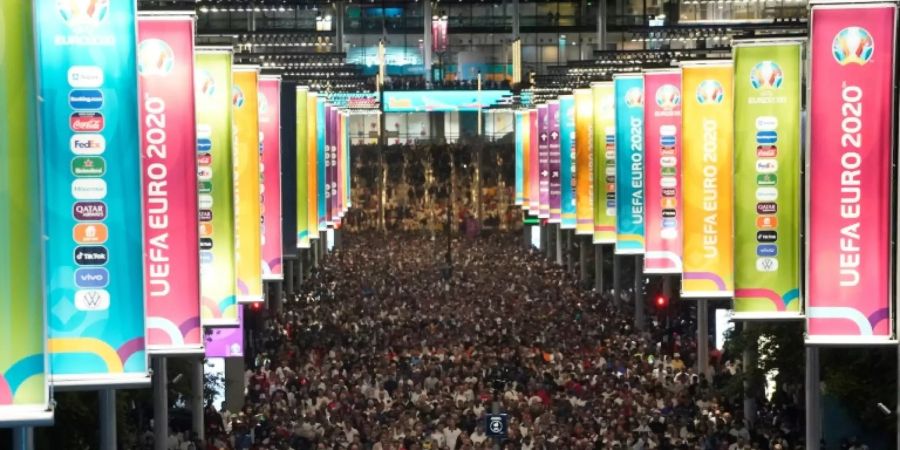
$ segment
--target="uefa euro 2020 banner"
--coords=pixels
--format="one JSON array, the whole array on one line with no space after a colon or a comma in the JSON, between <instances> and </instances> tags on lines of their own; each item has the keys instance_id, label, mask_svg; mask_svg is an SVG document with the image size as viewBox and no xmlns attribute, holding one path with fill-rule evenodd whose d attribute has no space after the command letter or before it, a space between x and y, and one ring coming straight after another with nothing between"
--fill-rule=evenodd
<instances>
[{"instance_id":1,"label":"uefa euro 2020 banner","mask_svg":"<svg viewBox=\"0 0 900 450\"><path fill-rule=\"evenodd\" d=\"M197 47L195 54L195 90L197 133L197 166L199 195L207 194L212 196L212 207L199 209L201 245L200 258L201 321L204 326L237 326L237 287L235 270L234 225L235 216L234 212L232 132L232 54L230 48L207 48Z\"/></svg>"},{"instance_id":2,"label":"uefa euro 2020 banner","mask_svg":"<svg viewBox=\"0 0 900 450\"><path fill-rule=\"evenodd\" d=\"M524 170L524 163L523 158L525 154L524 149L524 137L525 131L523 128L523 116L522 111L515 111L514 113L515 169L515 191L514 204L518 206L523 205L525 175Z\"/></svg>"},{"instance_id":3,"label":"uefa euro 2020 banner","mask_svg":"<svg viewBox=\"0 0 900 450\"><path fill-rule=\"evenodd\" d=\"M615 254L644 254L644 235L645 231L644 214L645 205L644 184L644 93L642 75L621 75L614 77L615 100L616 146L616 183L617 205Z\"/></svg>"},{"instance_id":4,"label":"uefa euro 2020 banner","mask_svg":"<svg viewBox=\"0 0 900 450\"><path fill-rule=\"evenodd\" d=\"M547 103L538 105L537 109L538 121L538 141L539 163L539 218L551 219L550 190L550 142L549 138L550 132L549 107Z\"/></svg>"},{"instance_id":5,"label":"uefa euro 2020 banner","mask_svg":"<svg viewBox=\"0 0 900 450\"><path fill-rule=\"evenodd\" d=\"M593 235L593 219L592 152L593 147L592 142L593 101L591 89L576 89L573 93L574 99L575 121L575 156L574 160L575 168L575 182L576 234L583 235Z\"/></svg>"},{"instance_id":6,"label":"uefa euro 2020 banner","mask_svg":"<svg viewBox=\"0 0 900 450\"><path fill-rule=\"evenodd\" d=\"M38 0L34 2L37 45L44 196L47 304L52 381L55 385L108 387L120 384L143 384L149 382L145 341L144 278L142 250L141 176L137 80L136 4L128 1L91 3L71 0Z\"/></svg>"},{"instance_id":7,"label":"uefa euro 2020 banner","mask_svg":"<svg viewBox=\"0 0 900 450\"><path fill-rule=\"evenodd\" d=\"M573 95L564 95L559 98L560 106L559 119L560 129L560 174L562 229L576 229L575 182L576 178L575 169L575 104Z\"/></svg>"},{"instance_id":8,"label":"uefa euro 2020 banner","mask_svg":"<svg viewBox=\"0 0 900 450\"><path fill-rule=\"evenodd\" d=\"M238 315L238 325L229 327L209 327L205 329L204 345L205 347L205 355L207 358L228 357L244 357L244 310L248 306L241 305L237 305Z\"/></svg>"},{"instance_id":9,"label":"uefa euro 2020 banner","mask_svg":"<svg viewBox=\"0 0 900 450\"><path fill-rule=\"evenodd\" d=\"M200 314L199 247L209 237L199 237L198 209L194 81L193 16L165 14L141 14L138 21L138 62L144 206L145 281L147 317L147 347L153 354L202 353L202 334ZM211 193L201 193L198 201L207 209L212 202ZM105 166L97 168L92 173L99 174L108 170ZM91 173L91 168L82 168L83 173Z\"/></svg>"},{"instance_id":10,"label":"uefa euro 2020 banner","mask_svg":"<svg viewBox=\"0 0 900 450\"><path fill-rule=\"evenodd\" d=\"M734 318L746 319L797 318L803 310L800 296L800 227L801 213L800 192L801 101L802 77L801 56L802 46L798 41L743 41L734 46L735 75L734 86L735 171L734 261L735 281Z\"/></svg>"},{"instance_id":11,"label":"uefa euro 2020 banner","mask_svg":"<svg viewBox=\"0 0 900 450\"><path fill-rule=\"evenodd\" d=\"M896 4L824 4L812 6L811 15L809 142L807 269L807 338L808 342L841 344L883 342L893 337L891 285L895 275L891 269L891 225L892 155L895 149L892 137L896 120L893 109L894 92L892 82L895 67L897 10Z\"/></svg>"},{"instance_id":12,"label":"uefa euro 2020 banner","mask_svg":"<svg viewBox=\"0 0 900 450\"><path fill-rule=\"evenodd\" d=\"M612 82L601 82L591 84L593 100L593 225L593 244L614 244L616 240L616 134L615 118L616 111L614 86Z\"/></svg>"},{"instance_id":13,"label":"uefa euro 2020 banner","mask_svg":"<svg viewBox=\"0 0 900 450\"><path fill-rule=\"evenodd\" d=\"M261 216L258 87L259 70L257 66L234 65L233 70L232 105L233 109L233 134L236 147L234 164L235 228L236 271L239 303L259 302L264 300L263 295L261 261Z\"/></svg>"},{"instance_id":14,"label":"uefa euro 2020 banner","mask_svg":"<svg viewBox=\"0 0 900 450\"><path fill-rule=\"evenodd\" d=\"M560 175L561 171L560 138L560 105L559 100L550 100L547 105L548 135L548 194L550 213L550 223L561 224L561 179Z\"/></svg>"},{"instance_id":15,"label":"uefa euro 2020 banner","mask_svg":"<svg viewBox=\"0 0 900 450\"><path fill-rule=\"evenodd\" d=\"M281 76L261 76L259 82L259 97L258 97L261 157L262 223L262 260L263 280L283 280L281 189L281 141L280 130Z\"/></svg>"},{"instance_id":16,"label":"uefa euro 2020 banner","mask_svg":"<svg viewBox=\"0 0 900 450\"><path fill-rule=\"evenodd\" d=\"M540 212L540 168L539 129L539 118L537 108L528 109L529 125L529 173L528 180L529 186L528 209L529 214L535 216L539 216Z\"/></svg>"},{"instance_id":17,"label":"uefa euro 2020 banner","mask_svg":"<svg viewBox=\"0 0 900 450\"><path fill-rule=\"evenodd\" d=\"M296 181L297 243L298 248L310 248L309 218L308 173L309 162L308 157L308 119L307 115L308 107L308 87L296 87Z\"/></svg>"},{"instance_id":18,"label":"uefa euro 2020 banner","mask_svg":"<svg viewBox=\"0 0 900 450\"><path fill-rule=\"evenodd\" d=\"M683 132L682 148L683 180L691 180L683 184L684 228L683 249L684 267L682 290L682 298L731 298L734 292L733 255L733 69L731 61L710 61L699 63L685 63L682 67L682 93L685 100L682 104Z\"/></svg>"},{"instance_id":19,"label":"uefa euro 2020 banner","mask_svg":"<svg viewBox=\"0 0 900 450\"><path fill-rule=\"evenodd\" d=\"M646 94L645 114L645 246L644 271L648 273L665 274L680 274L682 269L681 227L683 220L680 191L681 187L681 77L679 69L648 70L644 74L644 86Z\"/></svg>"},{"instance_id":20,"label":"uefa euro 2020 banner","mask_svg":"<svg viewBox=\"0 0 900 450\"><path fill-rule=\"evenodd\" d=\"M316 160L317 172L317 192L318 218L318 232L327 231L327 211L329 198L327 194L328 178L328 166L329 160L327 146L327 114L326 99L323 95L316 98L316 136L317 156Z\"/></svg>"},{"instance_id":21,"label":"uefa euro 2020 banner","mask_svg":"<svg viewBox=\"0 0 900 450\"><path fill-rule=\"evenodd\" d=\"M7 422L37 422L50 420L47 356L45 352L45 336L44 283L42 261L41 209L40 170L36 103L32 3L23 1L9 3L0 14L0 66L17 68L0 72L0 152L0 167L4 167L4 176L0 177L0 233L0 331L0 399L0 428Z\"/></svg>"},{"instance_id":22,"label":"uefa euro 2020 banner","mask_svg":"<svg viewBox=\"0 0 900 450\"><path fill-rule=\"evenodd\" d=\"M307 96L307 129L308 175L307 179L308 187L308 203L309 235L310 239L319 239L320 235L319 230L319 188L321 187L319 183L319 150L319 118L318 114L319 100L318 94L310 92Z\"/></svg>"}]
</instances>

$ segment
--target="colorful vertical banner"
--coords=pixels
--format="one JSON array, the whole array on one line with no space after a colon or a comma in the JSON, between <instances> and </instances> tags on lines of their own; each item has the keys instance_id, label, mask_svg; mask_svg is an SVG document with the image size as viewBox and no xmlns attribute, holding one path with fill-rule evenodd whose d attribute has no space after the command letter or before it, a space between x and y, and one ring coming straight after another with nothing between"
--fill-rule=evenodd
<instances>
[{"instance_id":1,"label":"colorful vertical banner","mask_svg":"<svg viewBox=\"0 0 900 450\"><path fill-rule=\"evenodd\" d=\"M681 201L681 85L680 69L666 69L644 72L644 88L649 100L645 106L645 243L644 273L669 274L680 274L682 269L682 227L683 217Z\"/></svg>"},{"instance_id":2,"label":"colorful vertical banner","mask_svg":"<svg viewBox=\"0 0 900 450\"><path fill-rule=\"evenodd\" d=\"M525 132L524 128L523 113L520 109L514 112L515 170L515 191L514 204L518 206L523 205L524 193L525 190L524 185L525 175L524 160L525 153L524 146L524 138Z\"/></svg>"},{"instance_id":3,"label":"colorful vertical banner","mask_svg":"<svg viewBox=\"0 0 900 450\"><path fill-rule=\"evenodd\" d=\"M281 80L280 76L261 76L259 80L259 95L258 99L262 174L262 195L262 275L264 280L283 280L281 188L281 121Z\"/></svg>"},{"instance_id":4,"label":"colorful vertical banner","mask_svg":"<svg viewBox=\"0 0 900 450\"><path fill-rule=\"evenodd\" d=\"M576 89L574 93L575 127L575 186L576 226L576 234L583 235L593 235L593 144L592 140L593 112L593 97L590 89Z\"/></svg>"},{"instance_id":5,"label":"colorful vertical banner","mask_svg":"<svg viewBox=\"0 0 900 450\"><path fill-rule=\"evenodd\" d=\"M326 187L326 195L329 199L327 217L328 224L332 226L338 221L337 214L338 214L337 201L339 195L337 191L338 155L338 140L339 120L337 107L331 106L328 111L330 128L327 130L330 141L327 148L328 166L328 184Z\"/></svg>"},{"instance_id":6,"label":"colorful vertical banner","mask_svg":"<svg viewBox=\"0 0 900 450\"><path fill-rule=\"evenodd\" d=\"M199 237L198 213L195 104L194 93L194 17L187 15L157 14L141 14L138 21L138 62L144 208L144 248L147 330L147 348L154 354L202 353L202 332L200 314L200 248L209 237ZM108 168L99 160L86 159L78 171L100 177ZM211 193L199 194L200 203L212 203ZM106 231L99 226L97 234L103 235Z\"/></svg>"},{"instance_id":7,"label":"colorful vertical banner","mask_svg":"<svg viewBox=\"0 0 900 450\"><path fill-rule=\"evenodd\" d=\"M141 176L138 105L136 8L134 2L59 2L55 0L36 0L34 4L36 29L42 157L43 165L47 303L52 381L55 385L78 386L109 386L119 384L141 384L149 382L145 338L145 307L144 303ZM108 169L100 174L98 165Z\"/></svg>"},{"instance_id":8,"label":"colorful vertical banner","mask_svg":"<svg viewBox=\"0 0 900 450\"><path fill-rule=\"evenodd\" d=\"M560 106L560 172L562 228L576 230L576 210L575 187L576 176L574 168L576 159L575 152L575 103L573 95L564 95L559 98Z\"/></svg>"},{"instance_id":9,"label":"colorful vertical banner","mask_svg":"<svg viewBox=\"0 0 900 450\"><path fill-rule=\"evenodd\" d=\"M297 233L298 201L297 193L298 189L297 162L298 143L297 138L297 85L290 81L283 81L281 86L280 105L279 103L281 128L280 133L280 141L281 189L279 194L281 198L281 208L282 246L283 260L299 258Z\"/></svg>"},{"instance_id":10,"label":"colorful vertical banner","mask_svg":"<svg viewBox=\"0 0 900 450\"><path fill-rule=\"evenodd\" d=\"M50 421L53 414L49 407L48 364L45 348L46 339L45 300L42 253L41 186L35 76L32 2L14 2L5 6L0 18L0 65L17 68L0 73L0 104L4 105L0 118L0 163L3 173L0 177L0 247L0 347L0 417L0 428L7 422L27 423Z\"/></svg>"},{"instance_id":11,"label":"colorful vertical banner","mask_svg":"<svg viewBox=\"0 0 900 450\"><path fill-rule=\"evenodd\" d=\"M297 181L296 185L297 237L297 248L310 248L309 221L308 171L309 166L308 155L308 119L307 115L308 107L308 87L296 87L296 173Z\"/></svg>"},{"instance_id":12,"label":"colorful vertical banner","mask_svg":"<svg viewBox=\"0 0 900 450\"><path fill-rule=\"evenodd\" d=\"M350 111L345 111L344 120L344 128L343 139L344 147L343 151L344 189L344 199L342 215L346 213L352 205L352 199L351 192L352 186L351 157L350 150L351 146L350 129L350 121L351 115Z\"/></svg>"},{"instance_id":13,"label":"colorful vertical banner","mask_svg":"<svg viewBox=\"0 0 900 450\"><path fill-rule=\"evenodd\" d=\"M645 247L644 238L645 229L644 154L644 93L642 75L616 75L614 79L615 99L616 147L616 181L617 205L615 254L643 254Z\"/></svg>"},{"instance_id":14,"label":"colorful vertical banner","mask_svg":"<svg viewBox=\"0 0 900 450\"><path fill-rule=\"evenodd\" d=\"M548 167L549 171L548 180L548 193L550 213L550 223L555 223L559 224L561 221L561 171L560 138L560 107L559 100L552 100L548 102L547 110L548 126Z\"/></svg>"},{"instance_id":15,"label":"colorful vertical banner","mask_svg":"<svg viewBox=\"0 0 900 450\"><path fill-rule=\"evenodd\" d=\"M549 138L550 130L549 109L548 104L542 104L537 106L538 124L538 141L539 163L539 217L547 219L551 218L550 203L550 140Z\"/></svg>"},{"instance_id":16,"label":"colorful vertical banner","mask_svg":"<svg viewBox=\"0 0 900 450\"><path fill-rule=\"evenodd\" d=\"M308 198L308 217L309 223L308 230L310 239L319 239L319 164L319 122L318 111L319 99L317 94L310 92L307 96L307 134L308 170L307 174Z\"/></svg>"},{"instance_id":17,"label":"colorful vertical banner","mask_svg":"<svg viewBox=\"0 0 900 450\"><path fill-rule=\"evenodd\" d=\"M317 178L318 229L318 231L327 231L329 198L327 187L330 184L328 179L329 163L329 156L327 138L328 117L326 105L326 100L323 95L316 98L316 120L317 156L316 160L318 173Z\"/></svg>"},{"instance_id":18,"label":"colorful vertical banner","mask_svg":"<svg viewBox=\"0 0 900 450\"><path fill-rule=\"evenodd\" d=\"M616 218L617 210L616 171L616 110L614 86L612 82L601 82L591 84L593 103L593 243L598 244L616 244Z\"/></svg>"},{"instance_id":19,"label":"colorful vertical banner","mask_svg":"<svg viewBox=\"0 0 900 450\"><path fill-rule=\"evenodd\" d=\"M891 285L894 275L891 264L892 214L891 200L892 181L893 129L896 124L893 108L894 90L891 82L895 69L897 9L895 4L829 4L812 6L809 59L810 79L808 210L807 341L838 344L882 342L893 338Z\"/></svg>"},{"instance_id":20,"label":"colorful vertical banner","mask_svg":"<svg viewBox=\"0 0 900 450\"><path fill-rule=\"evenodd\" d=\"M232 101L235 150L234 172L235 232L236 268L238 295L238 302L243 303L264 301L261 263L262 259L261 244L262 229L261 224L259 126L258 93L259 70L257 66L248 66L234 65L233 70Z\"/></svg>"},{"instance_id":21,"label":"colorful vertical banner","mask_svg":"<svg viewBox=\"0 0 900 450\"><path fill-rule=\"evenodd\" d=\"M763 319L797 317L801 314L800 282L801 190L800 178L802 75L802 46L800 42L746 41L734 45L735 72L734 89L735 176L734 257L735 284L734 317L743 319L756 318Z\"/></svg>"},{"instance_id":22,"label":"colorful vertical banner","mask_svg":"<svg viewBox=\"0 0 900 450\"><path fill-rule=\"evenodd\" d=\"M205 354L207 358L224 357L244 357L244 305L238 305L238 322L237 326L229 327L212 327L206 328L204 337L205 347Z\"/></svg>"},{"instance_id":23,"label":"colorful vertical banner","mask_svg":"<svg viewBox=\"0 0 900 450\"><path fill-rule=\"evenodd\" d=\"M692 181L683 184L684 221L682 298L713 298L732 297L734 292L733 229L733 69L731 61L712 61L699 63L684 63L682 71L682 91L686 99L682 106L683 135L682 139L683 179Z\"/></svg>"},{"instance_id":24,"label":"colorful vertical banner","mask_svg":"<svg viewBox=\"0 0 900 450\"><path fill-rule=\"evenodd\" d=\"M201 321L204 326L237 325L237 293L234 238L235 222L233 181L232 104L232 54L230 48L207 48L197 47L195 54L195 99L197 131L196 151L199 195L208 195L212 197L212 204L199 205L200 263Z\"/></svg>"},{"instance_id":25,"label":"colorful vertical banner","mask_svg":"<svg viewBox=\"0 0 900 450\"><path fill-rule=\"evenodd\" d=\"M539 139L539 126L538 113L537 109L533 108L528 110L529 122L529 174L528 178L529 188L528 213L534 216L538 216L540 212L540 162Z\"/></svg>"}]
</instances>

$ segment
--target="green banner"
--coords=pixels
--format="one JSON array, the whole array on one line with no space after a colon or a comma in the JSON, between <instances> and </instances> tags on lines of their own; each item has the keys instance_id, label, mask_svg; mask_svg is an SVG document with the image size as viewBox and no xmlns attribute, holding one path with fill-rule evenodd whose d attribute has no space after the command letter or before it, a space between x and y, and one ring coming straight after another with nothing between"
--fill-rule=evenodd
<instances>
[{"instance_id":1,"label":"green banner","mask_svg":"<svg viewBox=\"0 0 900 450\"><path fill-rule=\"evenodd\" d=\"M735 226L735 317L747 319L763 319L795 317L801 313L800 282L800 236L801 214L800 192L801 102L801 44L796 42L761 42L739 43L735 48Z\"/></svg>"},{"instance_id":2,"label":"green banner","mask_svg":"<svg viewBox=\"0 0 900 450\"><path fill-rule=\"evenodd\" d=\"M198 48L196 52L196 112L198 151L198 177L201 191L210 190L213 200L211 208L199 210L201 235L208 239L210 249L201 248L201 321L204 326L219 326L238 325L237 288L235 265L234 181L232 119L232 54L230 50Z\"/></svg>"},{"instance_id":3,"label":"green banner","mask_svg":"<svg viewBox=\"0 0 900 450\"><path fill-rule=\"evenodd\" d=\"M5 5L0 17L0 65L11 69L0 72L0 151L0 268L0 428L5 421L33 421L49 417L48 408L49 401L46 372L44 303L42 255L41 195L39 168L34 60L34 48L32 22L32 2L12 2Z\"/></svg>"},{"instance_id":4,"label":"green banner","mask_svg":"<svg viewBox=\"0 0 900 450\"><path fill-rule=\"evenodd\" d=\"M308 185L307 181L309 164L307 151L308 145L307 107L308 99L308 89L304 87L297 87L296 92L296 141L297 151L296 162L297 192L296 196L297 202L297 248L310 248L308 209Z\"/></svg>"},{"instance_id":5,"label":"green banner","mask_svg":"<svg viewBox=\"0 0 900 450\"><path fill-rule=\"evenodd\" d=\"M594 225L593 242L601 244L614 244L616 240L616 198L615 181L616 177L615 154L615 104L614 87L612 82L599 82L591 84L593 99L593 205Z\"/></svg>"}]
</instances>

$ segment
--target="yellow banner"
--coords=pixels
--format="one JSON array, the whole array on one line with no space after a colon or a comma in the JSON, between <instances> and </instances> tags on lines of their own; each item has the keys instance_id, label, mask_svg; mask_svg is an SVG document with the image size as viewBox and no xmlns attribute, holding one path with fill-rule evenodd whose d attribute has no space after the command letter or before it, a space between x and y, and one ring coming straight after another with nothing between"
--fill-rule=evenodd
<instances>
[{"instance_id":1,"label":"yellow banner","mask_svg":"<svg viewBox=\"0 0 900 450\"><path fill-rule=\"evenodd\" d=\"M613 82L598 82L591 85L593 101L593 152L592 166L593 172L592 184L593 190L593 242L601 244L612 244L616 242L616 202L615 179L616 172L615 149L615 96Z\"/></svg>"},{"instance_id":2,"label":"yellow banner","mask_svg":"<svg viewBox=\"0 0 900 450\"><path fill-rule=\"evenodd\" d=\"M593 225L593 217L592 154L593 146L592 140L593 98L591 89L577 89L573 91L575 104L576 163L576 234L583 235L592 235L594 230Z\"/></svg>"},{"instance_id":3,"label":"yellow banner","mask_svg":"<svg viewBox=\"0 0 900 450\"><path fill-rule=\"evenodd\" d=\"M318 214L318 201L317 197L318 187L317 173L318 175L317 154L318 143L317 136L317 99L318 95L315 93L309 93L307 97L307 104L308 118L307 123L308 155L308 163L309 163L307 175L308 188L309 232L310 239L318 239L320 235L319 233Z\"/></svg>"},{"instance_id":4,"label":"yellow banner","mask_svg":"<svg viewBox=\"0 0 900 450\"><path fill-rule=\"evenodd\" d=\"M531 132L530 115L528 110L519 111L521 115L521 122L517 124L522 125L522 147L523 151L522 160L523 192L523 201L521 207L527 212L529 208L530 188L530 164L531 142Z\"/></svg>"},{"instance_id":5,"label":"yellow banner","mask_svg":"<svg viewBox=\"0 0 900 450\"><path fill-rule=\"evenodd\" d=\"M684 65L682 82L683 104L683 169L684 237L683 251L684 265L682 296L696 298L732 297L734 292L733 251L733 69L731 61Z\"/></svg>"},{"instance_id":6,"label":"yellow banner","mask_svg":"<svg viewBox=\"0 0 900 450\"><path fill-rule=\"evenodd\" d=\"M252 302L263 301L263 294L261 262L261 218L259 155L258 73L257 67L247 67L235 66L233 74L234 85L232 94L235 152L235 179L234 183L235 201L235 228L236 270L238 282L238 302Z\"/></svg>"}]
</instances>

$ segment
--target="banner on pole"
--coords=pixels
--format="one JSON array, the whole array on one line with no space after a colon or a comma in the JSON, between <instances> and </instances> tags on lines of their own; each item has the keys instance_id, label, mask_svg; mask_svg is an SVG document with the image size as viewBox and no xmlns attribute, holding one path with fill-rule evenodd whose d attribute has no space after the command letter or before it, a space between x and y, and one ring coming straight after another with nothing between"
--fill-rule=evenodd
<instances>
[{"instance_id":1,"label":"banner on pole","mask_svg":"<svg viewBox=\"0 0 900 450\"><path fill-rule=\"evenodd\" d=\"M617 189L616 146L616 106L614 86L612 82L601 82L591 84L593 100L593 200L593 243L598 244L616 244Z\"/></svg>"},{"instance_id":2,"label":"banner on pole","mask_svg":"<svg viewBox=\"0 0 900 450\"><path fill-rule=\"evenodd\" d=\"M800 293L801 156L802 46L800 42L777 42L760 40L737 43L734 48L735 74L735 105L734 109L735 157L734 263L735 281L734 317L738 319L762 319L797 318L802 312Z\"/></svg>"},{"instance_id":3,"label":"banner on pole","mask_svg":"<svg viewBox=\"0 0 900 450\"><path fill-rule=\"evenodd\" d=\"M644 93L642 75L616 75L614 79L615 99L615 122L616 132L615 143L617 208L615 254L643 254L645 249L645 225L644 221L645 209L644 176Z\"/></svg>"},{"instance_id":4,"label":"banner on pole","mask_svg":"<svg viewBox=\"0 0 900 450\"><path fill-rule=\"evenodd\" d=\"M194 17L189 15L155 14L141 14L138 20L138 63L143 179L144 213L145 279L147 318L147 347L153 354L202 353L202 344L200 310L200 248L209 237L199 237L195 106L194 91ZM99 169L96 163L81 168L83 173L103 174L107 169L103 163ZM198 198L205 204L213 202L211 193L201 193Z\"/></svg>"},{"instance_id":5,"label":"banner on pole","mask_svg":"<svg viewBox=\"0 0 900 450\"><path fill-rule=\"evenodd\" d=\"M298 212L298 191L297 156L299 145L297 138L297 86L294 82L282 80L280 92L280 116L279 120L281 124L280 137L280 167L281 187L280 191L281 203L282 250L283 262L289 260L295 260L301 256L297 249L300 248L297 231L300 226L297 222ZM283 271L287 270L286 266Z\"/></svg>"},{"instance_id":6,"label":"banner on pole","mask_svg":"<svg viewBox=\"0 0 900 450\"><path fill-rule=\"evenodd\" d=\"M261 156L262 237L262 275L264 280L283 280L283 275L281 192L281 121L281 80L280 76L261 76L259 80L259 95L258 99L259 117L259 133Z\"/></svg>"},{"instance_id":7,"label":"banner on pole","mask_svg":"<svg viewBox=\"0 0 900 450\"><path fill-rule=\"evenodd\" d=\"M681 78L680 69L665 69L644 72L644 84L648 99L645 108L645 202L646 251L644 261L644 273L663 274L680 274L682 270L682 237L683 209L681 203L681 99Z\"/></svg>"},{"instance_id":8,"label":"banner on pole","mask_svg":"<svg viewBox=\"0 0 900 450\"><path fill-rule=\"evenodd\" d=\"M319 117L318 112L319 98L316 93L309 92L307 96L307 134L308 170L307 177L309 202L308 205L308 215L309 225L308 230L310 239L319 239L319 184L320 174L319 167L320 163L319 148Z\"/></svg>"},{"instance_id":9,"label":"banner on pole","mask_svg":"<svg viewBox=\"0 0 900 450\"><path fill-rule=\"evenodd\" d=\"M309 207L310 201L308 191L308 172L310 164L308 150L309 146L308 131L308 87L296 87L296 174L297 180L296 184L297 238L297 248L310 248L310 232Z\"/></svg>"},{"instance_id":10,"label":"banner on pole","mask_svg":"<svg viewBox=\"0 0 900 450\"><path fill-rule=\"evenodd\" d=\"M326 106L326 99L323 96L317 97L316 114L317 118L316 122L317 152L316 162L318 171L317 180L318 229L318 231L326 231L328 223L328 212L329 198L326 188L329 184L328 174L329 164L329 159L327 145L327 134L328 118Z\"/></svg>"},{"instance_id":11,"label":"banner on pole","mask_svg":"<svg viewBox=\"0 0 900 450\"><path fill-rule=\"evenodd\" d=\"M524 157L525 156L524 143L525 129L524 131L523 111L514 111L514 118L515 152L515 191L514 204L518 206L523 205L524 194L525 190L524 181L526 177Z\"/></svg>"},{"instance_id":12,"label":"banner on pole","mask_svg":"<svg viewBox=\"0 0 900 450\"><path fill-rule=\"evenodd\" d=\"M558 224L561 223L561 170L560 137L560 105L559 100L550 100L547 105L548 135L548 193L550 216L549 222Z\"/></svg>"},{"instance_id":13,"label":"banner on pole","mask_svg":"<svg viewBox=\"0 0 900 450\"><path fill-rule=\"evenodd\" d=\"M562 95L560 99L560 176L562 223L562 229L576 229L576 210L575 187L576 175L574 170L576 157L575 138L575 101L573 95Z\"/></svg>"},{"instance_id":14,"label":"banner on pole","mask_svg":"<svg viewBox=\"0 0 900 450\"><path fill-rule=\"evenodd\" d=\"M142 204L137 79L136 5L131 1L92 3L36 0L34 4L37 44L38 75L44 192L47 304L52 383L58 386L90 386L141 385L149 383L145 337L145 320L142 227ZM98 176L98 164L107 170ZM93 167L83 167L90 160Z\"/></svg>"},{"instance_id":15,"label":"banner on pole","mask_svg":"<svg viewBox=\"0 0 900 450\"><path fill-rule=\"evenodd\" d=\"M888 341L894 338L891 286L894 277L891 254L893 231L892 193L893 133L896 122L893 109L894 94L893 83L897 38L897 8L895 4L835 4L813 5L810 22L809 142L807 264L807 341L817 343L875 343Z\"/></svg>"},{"instance_id":16,"label":"banner on pole","mask_svg":"<svg viewBox=\"0 0 900 450\"><path fill-rule=\"evenodd\" d=\"M244 357L244 305L238 305L238 325L231 327L209 327L205 329L205 353L207 358L224 357Z\"/></svg>"},{"instance_id":17,"label":"banner on pole","mask_svg":"<svg viewBox=\"0 0 900 450\"><path fill-rule=\"evenodd\" d=\"M684 63L682 70L682 91L686 99L683 105L683 179L692 181L683 184L684 217L683 244L684 271L682 285L682 298L726 298L734 295L733 226L733 69L731 61L711 61L699 63Z\"/></svg>"},{"instance_id":18,"label":"banner on pole","mask_svg":"<svg viewBox=\"0 0 900 450\"><path fill-rule=\"evenodd\" d=\"M529 175L528 179L529 185L529 194L528 213L534 216L538 216L540 212L540 160L539 137L539 126L538 113L537 109L533 108L528 110L529 130Z\"/></svg>"},{"instance_id":19,"label":"banner on pole","mask_svg":"<svg viewBox=\"0 0 900 450\"><path fill-rule=\"evenodd\" d=\"M541 104L537 106L538 120L539 179L539 218L547 219L551 218L550 191L550 129L549 108L549 104Z\"/></svg>"},{"instance_id":20,"label":"banner on pole","mask_svg":"<svg viewBox=\"0 0 900 450\"><path fill-rule=\"evenodd\" d=\"M4 105L4 112L0 117L0 166L6 171L0 181L0 233L0 300L0 357L0 428L6 423L45 423L52 420L49 392L49 369L46 351L46 324L42 248L43 244L41 210L41 185L37 115L34 56L33 10L31 2L13 2L5 6L0 19L0 65L14 68L0 73L0 104Z\"/></svg>"},{"instance_id":21,"label":"banner on pole","mask_svg":"<svg viewBox=\"0 0 900 450\"><path fill-rule=\"evenodd\" d=\"M593 97L590 89L576 89L574 93L575 125L575 192L576 214L576 234L583 235L593 235L593 167L592 163L593 157L592 153L593 145L592 139L593 113Z\"/></svg>"},{"instance_id":22,"label":"banner on pole","mask_svg":"<svg viewBox=\"0 0 900 450\"><path fill-rule=\"evenodd\" d=\"M258 86L259 70L257 66L245 66L235 65L233 69L232 99L235 151L234 183L236 271L239 303L264 302L262 281L261 254L262 229L261 224L259 119L258 100Z\"/></svg>"},{"instance_id":23,"label":"banner on pole","mask_svg":"<svg viewBox=\"0 0 900 450\"><path fill-rule=\"evenodd\" d=\"M235 215L234 211L232 133L232 72L231 68L232 58L231 48L207 48L197 47L195 62L195 87L197 134L196 148L197 153L198 190L200 195L212 195L212 205L199 205L199 231L201 242L200 263L201 321L204 326L237 325L237 289L235 269L234 227Z\"/></svg>"}]
</instances>

